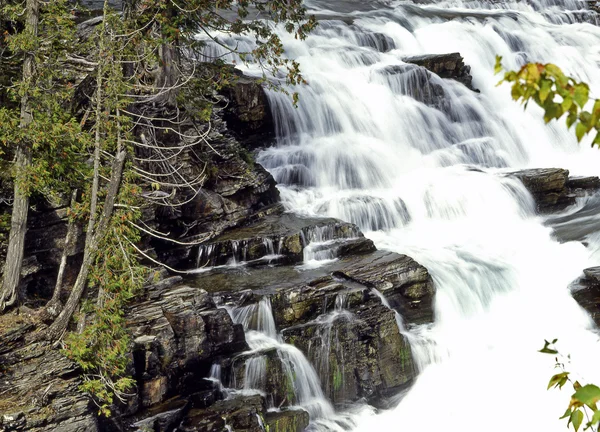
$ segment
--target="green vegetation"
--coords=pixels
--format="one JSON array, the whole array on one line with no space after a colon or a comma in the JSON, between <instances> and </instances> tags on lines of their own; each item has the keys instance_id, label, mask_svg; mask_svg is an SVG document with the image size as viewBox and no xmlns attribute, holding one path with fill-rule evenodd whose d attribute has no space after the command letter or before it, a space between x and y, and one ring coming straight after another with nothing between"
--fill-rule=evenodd
<instances>
[{"instance_id":1,"label":"green vegetation","mask_svg":"<svg viewBox=\"0 0 600 432\"><path fill-rule=\"evenodd\" d=\"M236 81L233 69L217 59L206 58L202 51L206 43L195 36L200 33L241 58L260 62L264 79L283 72L286 84L304 84L297 62L283 58L283 45L273 30L274 22L301 39L316 25L299 0L278 1L190 0L177 3L171 0L127 0L121 14L105 1L100 23L87 35L77 34L73 6L69 0L26 0L25 4L11 0L0 5L0 73L9 71L12 79L0 81L0 114L0 183L14 185L14 199L3 279L0 289L0 313L19 304L18 284L23 260L30 196L58 200L71 196L68 233L52 299L43 310L50 326L35 337L52 341L64 338L64 353L79 364L85 375L81 389L94 397L101 414L108 415L116 401L125 402L134 382L127 374L131 344L124 319L127 303L150 279L150 266L161 265L141 250L142 233L154 235L138 226L144 206L177 206L190 194L197 194L207 177L183 178L173 160L176 155L187 151L206 137L200 132L190 135L181 124L209 121L215 92ZM85 226L83 256L73 286L65 286L64 271L77 226ZM250 53L227 47L219 40L219 34L255 36L256 46ZM146 191L169 191L169 201L149 198ZM79 318L79 331L68 333L73 316ZM8 230L8 221L3 216L1 230ZM76 92L84 83L86 92Z\"/></svg>"},{"instance_id":2,"label":"green vegetation","mask_svg":"<svg viewBox=\"0 0 600 432\"><path fill-rule=\"evenodd\" d=\"M506 71L503 78L499 83L506 82L512 83L511 93L514 100L523 103L525 107L532 100L544 110L544 119L546 123L554 119L559 119L566 114L566 123L569 128L575 125L575 133L579 142L587 134L593 131L597 132L592 144L600 147L600 99L590 99L588 84L576 80L565 75L560 68L552 64L529 63L525 65L518 71ZM502 71L501 57L497 57L496 61L495 72L498 73ZM585 110L587 104L592 105L591 110Z\"/></svg>"}]
</instances>

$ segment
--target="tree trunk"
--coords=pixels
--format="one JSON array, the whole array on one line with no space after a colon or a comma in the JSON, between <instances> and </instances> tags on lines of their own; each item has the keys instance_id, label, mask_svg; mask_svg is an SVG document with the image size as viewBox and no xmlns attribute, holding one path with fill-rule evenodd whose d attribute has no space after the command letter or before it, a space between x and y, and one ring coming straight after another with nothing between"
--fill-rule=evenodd
<instances>
[{"instance_id":1,"label":"tree trunk","mask_svg":"<svg viewBox=\"0 0 600 432\"><path fill-rule=\"evenodd\" d=\"M179 62L177 46L173 43L164 43L159 48L160 66L157 87L160 95L158 99L162 102L171 105L175 105L177 90L174 88L177 84L179 77L179 71L178 66Z\"/></svg>"},{"instance_id":2,"label":"tree trunk","mask_svg":"<svg viewBox=\"0 0 600 432\"><path fill-rule=\"evenodd\" d=\"M62 306L60 299L68 257L72 253L73 245L75 238L77 229L77 225L74 220L70 219L68 223L67 233L65 239L65 243L62 255L56 282L52 298L46 306L45 311L49 318L55 318L60 313ZM77 190L74 190L72 194L71 203L71 208L75 207L77 195Z\"/></svg>"},{"instance_id":3,"label":"tree trunk","mask_svg":"<svg viewBox=\"0 0 600 432\"><path fill-rule=\"evenodd\" d=\"M90 269L96 257L98 246L101 240L107 233L110 220L114 210L115 201L122 179L123 168L126 154L124 150L117 154L113 163L111 179L108 185L108 190L103 207L102 215L94 232L88 232L89 240L86 244L83 260L78 276L65 306L58 317L48 329L44 335L47 339L54 340L58 339L65 331L70 320L80 301L82 295L86 287Z\"/></svg>"},{"instance_id":4,"label":"tree trunk","mask_svg":"<svg viewBox=\"0 0 600 432\"><path fill-rule=\"evenodd\" d=\"M7 252L2 284L0 291L0 313L18 301L18 289L24 253L24 247L29 205L29 195L20 178L25 170L31 165L31 155L28 143L22 141L17 144L15 161L14 198ZM26 22L24 32L33 38L38 37L39 7L38 0L26 0ZM28 92L24 93L21 99L21 112L20 127L25 128L33 121ZM33 80L35 72L34 53L30 52L25 55L23 66L23 81L27 83Z\"/></svg>"}]
</instances>

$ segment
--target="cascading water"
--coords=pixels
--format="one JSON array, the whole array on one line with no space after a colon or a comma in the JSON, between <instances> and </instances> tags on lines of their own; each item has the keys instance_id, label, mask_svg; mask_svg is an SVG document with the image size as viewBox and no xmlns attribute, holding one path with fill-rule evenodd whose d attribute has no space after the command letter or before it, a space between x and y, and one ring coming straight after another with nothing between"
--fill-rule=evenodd
<instances>
[{"instance_id":1,"label":"cascading water","mask_svg":"<svg viewBox=\"0 0 600 432\"><path fill-rule=\"evenodd\" d=\"M284 343L276 328L269 299L265 297L257 303L241 307L227 309L235 323L242 324L246 332L246 339L251 350L248 354L259 353L275 349L282 365L285 376L291 383L296 403L310 414L311 426L314 430L343 431L353 428L357 423L357 413L336 413L332 405L324 395L318 375L300 350L291 345ZM267 362L265 355L259 355L246 360L243 389L247 391L263 390L266 382ZM367 406L357 412L373 412ZM341 302L337 308L335 314L344 313L339 310L342 306Z\"/></svg>"},{"instance_id":2,"label":"cascading water","mask_svg":"<svg viewBox=\"0 0 600 432\"><path fill-rule=\"evenodd\" d=\"M357 223L379 248L407 254L429 268L437 289L435 304L436 320L433 326L408 329L421 376L396 408L379 415L364 415L358 430L487 431L566 430L560 417L569 401L570 391L545 391L555 360L537 352L544 340L558 338L560 351L572 357L567 368L582 381L600 383L600 345L591 320L571 297L567 286L587 266L600 264L598 235L589 234L587 248L578 242L559 244L535 213L531 197L517 181L501 176L505 168L558 167L570 169L572 174L600 174L600 151L589 148L589 139L579 146L562 121L544 125L541 110L531 104L527 110L512 101L508 85L495 86L499 78L492 73L496 55L502 55L506 67L513 70L528 61L557 63L567 74L590 83L592 95L600 98L600 29L596 15L587 9L587 2L574 0L488 1L399 1L307 0L306 4L321 20L318 29L302 42L280 31L288 56L298 60L309 85L298 89L301 103L296 110L287 96L273 92L269 96L277 128L278 144L260 153L259 160L280 184L281 195L287 208L302 214L331 216ZM402 60L412 55L459 52L472 69L474 93L458 82L440 79ZM257 67L249 65L246 73L258 73Z\"/></svg>"}]
</instances>

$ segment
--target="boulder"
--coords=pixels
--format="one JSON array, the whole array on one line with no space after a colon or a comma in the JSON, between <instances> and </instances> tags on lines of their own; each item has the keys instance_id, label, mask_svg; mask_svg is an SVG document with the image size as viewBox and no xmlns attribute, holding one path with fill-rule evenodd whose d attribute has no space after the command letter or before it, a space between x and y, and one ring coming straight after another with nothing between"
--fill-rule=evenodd
<instances>
[{"instance_id":1,"label":"boulder","mask_svg":"<svg viewBox=\"0 0 600 432\"><path fill-rule=\"evenodd\" d=\"M448 54L432 54L408 57L402 59L407 63L415 64L425 68L442 78L455 80L461 83L471 90L475 90L472 85L471 67L465 64L462 56L458 53L450 53Z\"/></svg>"},{"instance_id":2,"label":"boulder","mask_svg":"<svg viewBox=\"0 0 600 432\"><path fill-rule=\"evenodd\" d=\"M264 400L260 395L255 395L251 396L240 396L225 400L219 401L207 408L192 408L187 415L177 430L183 432L222 432L228 430L250 432L263 432L264 428L263 415L266 410Z\"/></svg>"},{"instance_id":3,"label":"boulder","mask_svg":"<svg viewBox=\"0 0 600 432\"><path fill-rule=\"evenodd\" d=\"M398 311L406 323L421 324L433 322L433 302L434 290L433 281L426 268L407 256L393 253L378 252L364 257L352 258L341 260L339 267L333 274L340 278L357 282L367 287L377 289L386 299L392 308Z\"/></svg>"},{"instance_id":4,"label":"boulder","mask_svg":"<svg viewBox=\"0 0 600 432\"><path fill-rule=\"evenodd\" d=\"M308 322L316 319L322 315L344 307L353 307L362 303L366 300L369 294L369 289L365 287L353 288L348 288L341 283L330 277L323 277L302 285L288 288L279 288L271 298L274 319L278 328L284 328Z\"/></svg>"},{"instance_id":5,"label":"boulder","mask_svg":"<svg viewBox=\"0 0 600 432\"><path fill-rule=\"evenodd\" d=\"M572 291L572 296L590 315L598 327L600 324L600 267L593 267L583 270L584 275L577 283Z\"/></svg>"},{"instance_id":6,"label":"boulder","mask_svg":"<svg viewBox=\"0 0 600 432\"><path fill-rule=\"evenodd\" d=\"M573 195L567 186L569 171L564 169L554 168L544 168L540 169L529 169L508 173L507 175L521 181L525 187L532 195L536 203L538 212L543 213L549 213L561 210L571 205L575 202L575 195Z\"/></svg>"},{"instance_id":7,"label":"boulder","mask_svg":"<svg viewBox=\"0 0 600 432\"><path fill-rule=\"evenodd\" d=\"M224 117L228 127L248 148L269 146L274 140L275 132L269 101L260 79L243 75L239 70L233 69L235 76L233 85L223 90L223 94L228 98L230 102L225 110Z\"/></svg>"}]
</instances>

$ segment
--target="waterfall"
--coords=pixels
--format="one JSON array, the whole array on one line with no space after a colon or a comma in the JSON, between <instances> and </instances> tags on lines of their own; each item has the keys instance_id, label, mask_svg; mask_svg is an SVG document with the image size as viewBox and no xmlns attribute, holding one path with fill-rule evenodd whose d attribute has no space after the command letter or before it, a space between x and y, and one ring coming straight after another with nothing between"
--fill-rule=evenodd
<instances>
[{"instance_id":1,"label":"waterfall","mask_svg":"<svg viewBox=\"0 0 600 432\"><path fill-rule=\"evenodd\" d=\"M583 0L490 1L444 0L395 1L307 0L306 5L319 19L319 27L302 42L281 29L280 34L288 56L297 60L309 85L297 88L301 102L296 110L288 96L275 92L268 93L277 132L277 145L262 151L257 160L277 179L285 207L300 214L336 217L356 223L378 247L409 255L427 267L436 283L435 324L405 330L421 373L412 389L400 400L397 407L378 415L364 414L356 430L487 431L564 431L566 426L559 418L568 404L570 391L546 391L547 382L554 373L554 359L537 352L546 340L557 338L560 351L571 356L567 368L582 382L600 383L600 346L593 322L571 297L568 286L588 266L600 264L600 236L589 235L586 246L577 242L559 244L535 212L532 198L520 183L502 175L506 170L530 167L562 167L577 175L600 175L600 151L590 148L591 136L579 144L562 120L544 125L541 108L530 104L526 110L511 99L509 85L496 86L500 77L493 74L495 55L502 55L505 67L515 70L526 62L556 63L567 74L590 84L592 97L600 97L600 29L597 17ZM474 92L458 82L439 78L405 61L413 55L460 52L472 72ZM224 39L223 43L251 44L247 38ZM261 69L250 63L244 72L258 75Z\"/></svg>"},{"instance_id":2,"label":"waterfall","mask_svg":"<svg viewBox=\"0 0 600 432\"><path fill-rule=\"evenodd\" d=\"M243 391L264 391L267 379L267 357L261 353L276 349L278 359L281 363L284 375L290 381L296 404L304 409L309 413L311 421L311 428L318 430L338 431L342 432L356 426L359 417L361 412L373 412L367 408L354 412L336 413L333 406L324 395L319 377L313 367L299 349L283 342L281 336L277 331L269 299L265 296L258 303L241 307L226 307L233 321L243 326L246 333L246 339L251 351L243 354L259 354L246 359L245 364ZM349 313L342 310L344 299L336 300L336 307L335 316L345 315ZM211 374L220 373L220 369L213 367ZM268 402L271 395L265 394ZM325 325L325 332L331 329Z\"/></svg>"}]
</instances>

